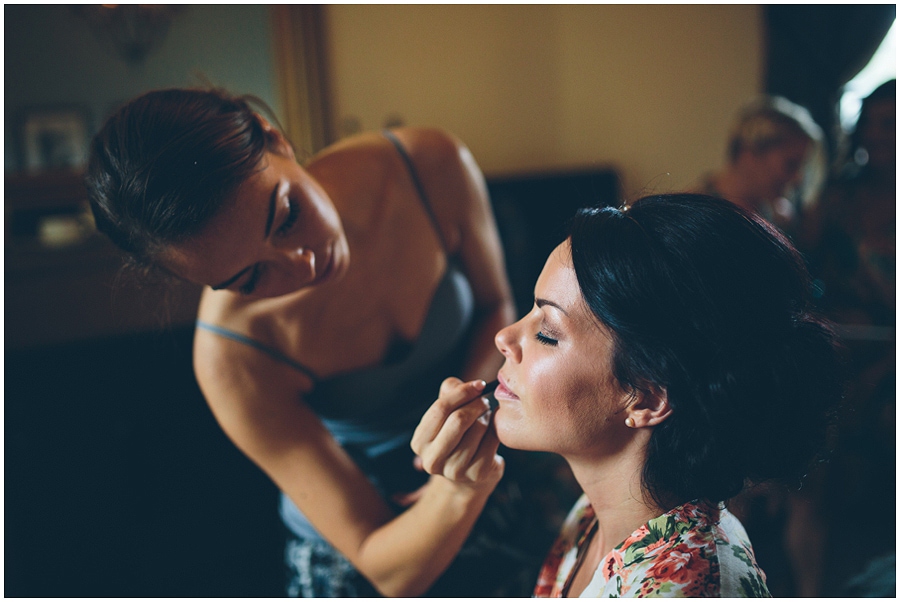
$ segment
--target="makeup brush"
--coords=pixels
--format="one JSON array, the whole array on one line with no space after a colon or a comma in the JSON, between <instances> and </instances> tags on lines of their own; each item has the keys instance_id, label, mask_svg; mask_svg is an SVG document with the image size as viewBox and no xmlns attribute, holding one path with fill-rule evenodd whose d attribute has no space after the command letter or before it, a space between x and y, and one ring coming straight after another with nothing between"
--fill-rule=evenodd
<instances>
[{"instance_id":1,"label":"makeup brush","mask_svg":"<svg viewBox=\"0 0 900 602\"><path fill-rule=\"evenodd\" d=\"M487 383L481 393L482 396L486 396L489 402L491 410L498 408L498 403L493 393L499 384L499 380L495 380Z\"/></svg>"}]
</instances>

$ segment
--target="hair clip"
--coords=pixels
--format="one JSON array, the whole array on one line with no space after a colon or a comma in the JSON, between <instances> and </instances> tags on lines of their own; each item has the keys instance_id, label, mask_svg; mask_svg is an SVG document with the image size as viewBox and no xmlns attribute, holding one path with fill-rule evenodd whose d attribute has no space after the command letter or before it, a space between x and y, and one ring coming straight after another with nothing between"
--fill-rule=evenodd
<instances>
[{"instance_id":1,"label":"hair clip","mask_svg":"<svg viewBox=\"0 0 900 602\"><path fill-rule=\"evenodd\" d=\"M630 207L627 203L623 202L623 203L619 208L619 210L623 213L627 213Z\"/></svg>"}]
</instances>

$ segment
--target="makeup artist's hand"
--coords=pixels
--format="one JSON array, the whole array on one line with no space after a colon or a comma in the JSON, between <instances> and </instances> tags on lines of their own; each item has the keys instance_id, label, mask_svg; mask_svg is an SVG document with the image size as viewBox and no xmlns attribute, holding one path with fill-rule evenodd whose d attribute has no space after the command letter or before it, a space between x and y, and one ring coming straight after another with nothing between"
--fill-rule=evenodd
<instances>
[{"instance_id":1,"label":"makeup artist's hand","mask_svg":"<svg viewBox=\"0 0 900 602\"><path fill-rule=\"evenodd\" d=\"M492 412L487 399L482 394L485 384L482 380L464 382L456 378L447 378L441 385L439 397L425 413L412 438L411 447L422 460L423 467L429 474L442 476L457 483L478 487L494 487L503 475L505 463L502 457L497 454L499 443L496 432L491 423Z\"/></svg>"}]
</instances>

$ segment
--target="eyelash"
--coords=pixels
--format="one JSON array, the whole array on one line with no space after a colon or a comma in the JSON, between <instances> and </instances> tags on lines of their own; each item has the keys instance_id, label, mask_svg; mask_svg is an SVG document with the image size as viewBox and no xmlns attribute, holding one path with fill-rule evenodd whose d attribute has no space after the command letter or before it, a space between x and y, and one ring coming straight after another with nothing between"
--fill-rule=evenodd
<instances>
[{"instance_id":1,"label":"eyelash","mask_svg":"<svg viewBox=\"0 0 900 602\"><path fill-rule=\"evenodd\" d=\"M283 235L289 231L297 221L299 213L299 208L297 204L291 201L289 204L289 213L283 224L279 228L277 232Z\"/></svg>"},{"instance_id":2,"label":"eyelash","mask_svg":"<svg viewBox=\"0 0 900 602\"><path fill-rule=\"evenodd\" d=\"M289 202L289 213L283 224L278 228L277 233L282 235L288 232L296 222L298 217L299 211L297 204L293 202ZM246 283L239 288L239 292L245 295L251 294L255 289L259 279L262 270L260 266L256 265L253 269L250 277Z\"/></svg>"},{"instance_id":3,"label":"eyelash","mask_svg":"<svg viewBox=\"0 0 900 602\"><path fill-rule=\"evenodd\" d=\"M260 276L261 271L261 267L257 264L255 265L247 282L240 287L239 290L242 294L247 295L251 294L255 289Z\"/></svg>"},{"instance_id":4,"label":"eyelash","mask_svg":"<svg viewBox=\"0 0 900 602\"><path fill-rule=\"evenodd\" d=\"M558 341L549 337L548 337L541 332L535 334L535 338L540 344L550 346L557 346Z\"/></svg>"}]
</instances>

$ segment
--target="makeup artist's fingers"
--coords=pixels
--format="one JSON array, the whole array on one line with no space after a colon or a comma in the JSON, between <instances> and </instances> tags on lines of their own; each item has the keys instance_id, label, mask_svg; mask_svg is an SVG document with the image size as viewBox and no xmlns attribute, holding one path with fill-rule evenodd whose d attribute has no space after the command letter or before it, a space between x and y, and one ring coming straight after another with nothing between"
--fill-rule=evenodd
<instances>
[{"instance_id":1,"label":"makeup artist's fingers","mask_svg":"<svg viewBox=\"0 0 900 602\"><path fill-rule=\"evenodd\" d=\"M460 482L479 481L482 476L480 466L472 470L476 459L488 453L482 447L490 447L492 443L489 433L494 430L490 427L493 411L487 411L476 419L472 426L468 428L455 448L447 458L442 469L442 474L449 479ZM495 445L491 455L497 451Z\"/></svg>"},{"instance_id":2,"label":"makeup artist's fingers","mask_svg":"<svg viewBox=\"0 0 900 602\"><path fill-rule=\"evenodd\" d=\"M486 423L489 406L487 399L483 397L478 397L456 409L447 417L442 426L430 442L425 443L417 453L421 456L425 470L431 474L443 474L445 462L456 453L466 453L459 449L467 434L473 433L468 444L473 450L472 455L486 428Z\"/></svg>"},{"instance_id":3,"label":"makeup artist's fingers","mask_svg":"<svg viewBox=\"0 0 900 602\"><path fill-rule=\"evenodd\" d=\"M447 419L457 408L478 397L484 387L484 382L479 380L464 382L457 378L451 377L443 381L440 390L439 397L424 414L412 437L411 446L414 452L421 456L423 448L434 439L444 426Z\"/></svg>"},{"instance_id":4,"label":"makeup artist's fingers","mask_svg":"<svg viewBox=\"0 0 900 602\"><path fill-rule=\"evenodd\" d=\"M500 442L494 425L490 425L481 441L477 452L466 471L467 479L474 483L489 481L497 482L502 478L505 468L505 459L497 453Z\"/></svg>"}]
</instances>

